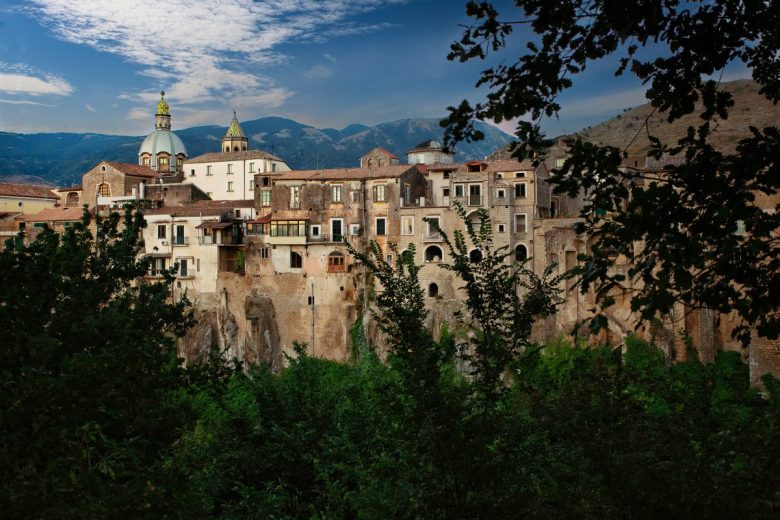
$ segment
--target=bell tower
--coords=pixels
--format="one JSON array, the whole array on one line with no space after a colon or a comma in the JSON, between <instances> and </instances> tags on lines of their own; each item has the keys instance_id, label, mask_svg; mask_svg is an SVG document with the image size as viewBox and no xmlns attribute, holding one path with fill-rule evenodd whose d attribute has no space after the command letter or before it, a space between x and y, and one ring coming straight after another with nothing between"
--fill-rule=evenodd
<instances>
[{"instance_id":1,"label":"bell tower","mask_svg":"<svg viewBox=\"0 0 780 520\"><path fill-rule=\"evenodd\" d=\"M171 130L171 118L168 103L164 100L165 91L160 91L161 99L157 104L155 120L155 126L156 130Z\"/></svg>"}]
</instances>

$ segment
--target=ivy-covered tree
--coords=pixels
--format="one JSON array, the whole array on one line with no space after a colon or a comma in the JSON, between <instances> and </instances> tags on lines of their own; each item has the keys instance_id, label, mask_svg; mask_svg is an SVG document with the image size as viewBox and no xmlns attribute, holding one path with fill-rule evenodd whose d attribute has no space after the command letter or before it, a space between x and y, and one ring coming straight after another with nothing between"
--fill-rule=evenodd
<instances>
[{"instance_id":1,"label":"ivy-covered tree","mask_svg":"<svg viewBox=\"0 0 780 520\"><path fill-rule=\"evenodd\" d=\"M165 273L159 284L139 281L149 272L150 260L138 255L144 251L140 233L145 224L141 215L130 210L123 217L118 214L92 219L86 210L83 219L60 234L46 228L28 246L19 240L9 240L0 255L0 375L0 503L7 518L93 518L159 516L173 507L170 494L181 484L162 471L162 456L188 423L186 399L187 378L176 357L175 342L190 322L186 301L171 302L172 271Z\"/></svg>"},{"instance_id":2,"label":"ivy-covered tree","mask_svg":"<svg viewBox=\"0 0 780 520\"><path fill-rule=\"evenodd\" d=\"M776 104L780 99L780 3L762 0L652 0L633 2L601 0L516 0L503 16L490 1L468 1L466 11L475 21L451 47L450 60L484 59L489 52L510 51L510 36L521 26L532 30L515 60L484 70L477 84L491 88L485 102L452 107L444 122L447 142L482 139L474 120L517 120L517 156L543 152L548 143L540 127L543 117L556 117L560 109L557 97L573 86L576 76L597 60L616 58L616 75L631 73L647 86L646 95L655 111L663 113L670 123L688 114L699 114L700 125L688 127L687 135L676 143L664 143L651 136L651 155L678 157L662 175L640 174L619 168L626 150L576 140L563 167L552 170L552 181L558 193L588 194L578 231L599 237L585 262L582 290L593 284L630 281L637 289L631 306L647 319L669 312L676 303L734 313L743 321L733 334L748 343L753 327L762 337L777 338L780 334L780 209L776 203L760 208L756 198L775 196L780 188L780 133L776 127L756 128L730 152L715 149L709 140L719 121L727 118L734 101L718 80L727 66L738 62L749 68L763 95ZM612 273L609 268L616 252L634 263L626 275ZM646 122L637 132L652 132Z\"/></svg>"}]
</instances>

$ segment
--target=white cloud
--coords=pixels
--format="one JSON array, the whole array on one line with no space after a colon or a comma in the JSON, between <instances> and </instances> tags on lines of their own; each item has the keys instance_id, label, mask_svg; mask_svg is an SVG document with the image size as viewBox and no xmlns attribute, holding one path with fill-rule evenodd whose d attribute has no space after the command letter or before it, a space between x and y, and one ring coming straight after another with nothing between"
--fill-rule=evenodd
<instances>
[{"instance_id":1,"label":"white cloud","mask_svg":"<svg viewBox=\"0 0 780 520\"><path fill-rule=\"evenodd\" d=\"M60 39L118 55L142 67L140 74L164 84L168 97L180 107L183 103L194 104L221 99L229 100L249 98L273 107L282 103L294 92L280 87L268 76L257 72L260 66L267 66L286 59L277 49L280 44L292 42L320 41L324 38L380 30L388 24L359 25L347 20L352 16L379 8L385 5L403 3L408 0L203 0L199 2L188 0L171 0L161 3L156 0L32 0L28 10ZM135 102L152 103L159 97L156 89L140 92L126 92L123 97Z\"/></svg>"},{"instance_id":2,"label":"white cloud","mask_svg":"<svg viewBox=\"0 0 780 520\"><path fill-rule=\"evenodd\" d=\"M11 64L0 62L0 91L13 95L26 94L35 96L42 95L61 95L66 96L73 93L73 87L64 79L53 74L43 73L25 64Z\"/></svg>"},{"instance_id":3,"label":"white cloud","mask_svg":"<svg viewBox=\"0 0 780 520\"><path fill-rule=\"evenodd\" d=\"M326 54L323 54L323 57L334 64L337 64L337 60L335 57L328 53L324 53Z\"/></svg>"},{"instance_id":4,"label":"white cloud","mask_svg":"<svg viewBox=\"0 0 780 520\"><path fill-rule=\"evenodd\" d=\"M88 111L93 112L97 111L96 110L95 108L88 104L86 104L85 107Z\"/></svg>"},{"instance_id":5,"label":"white cloud","mask_svg":"<svg viewBox=\"0 0 780 520\"><path fill-rule=\"evenodd\" d=\"M317 64L307 70L303 72L302 76L307 80L320 79L326 79L331 77L333 73L331 69L325 65L321 64Z\"/></svg>"},{"instance_id":6,"label":"white cloud","mask_svg":"<svg viewBox=\"0 0 780 520\"><path fill-rule=\"evenodd\" d=\"M18 100L4 99L0 99L0 104L21 105L31 105L36 106L49 107L53 108L57 106L57 105L46 104L27 100Z\"/></svg>"}]
</instances>

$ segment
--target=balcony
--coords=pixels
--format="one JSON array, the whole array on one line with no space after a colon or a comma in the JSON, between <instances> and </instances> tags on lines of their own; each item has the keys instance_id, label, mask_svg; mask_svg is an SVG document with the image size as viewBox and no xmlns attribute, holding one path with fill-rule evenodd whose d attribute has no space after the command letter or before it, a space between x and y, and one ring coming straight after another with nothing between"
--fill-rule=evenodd
<instances>
[{"instance_id":1,"label":"balcony","mask_svg":"<svg viewBox=\"0 0 780 520\"><path fill-rule=\"evenodd\" d=\"M438 242L443 240L443 235L439 232L429 232L424 235L423 240L426 242Z\"/></svg>"},{"instance_id":2,"label":"balcony","mask_svg":"<svg viewBox=\"0 0 780 520\"><path fill-rule=\"evenodd\" d=\"M331 235L325 234L321 234L316 236L309 236L307 240L308 243L342 243L344 239L345 234L337 234Z\"/></svg>"},{"instance_id":3,"label":"balcony","mask_svg":"<svg viewBox=\"0 0 780 520\"><path fill-rule=\"evenodd\" d=\"M189 245L189 237L175 236L172 239L172 245L175 246L185 246Z\"/></svg>"},{"instance_id":4,"label":"balcony","mask_svg":"<svg viewBox=\"0 0 780 520\"><path fill-rule=\"evenodd\" d=\"M468 206L481 206L482 204L482 196L480 195L469 195L467 201Z\"/></svg>"},{"instance_id":5,"label":"balcony","mask_svg":"<svg viewBox=\"0 0 780 520\"><path fill-rule=\"evenodd\" d=\"M223 237L220 235L209 235L207 236L199 236L198 239L200 245L239 245L243 244L243 236L234 236L230 235Z\"/></svg>"}]
</instances>

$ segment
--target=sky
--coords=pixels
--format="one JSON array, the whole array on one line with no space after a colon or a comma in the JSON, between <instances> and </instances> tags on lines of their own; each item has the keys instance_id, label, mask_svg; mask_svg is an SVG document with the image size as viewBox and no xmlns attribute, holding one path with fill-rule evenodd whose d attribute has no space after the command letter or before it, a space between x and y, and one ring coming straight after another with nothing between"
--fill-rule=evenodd
<instances>
[{"instance_id":1,"label":"sky","mask_svg":"<svg viewBox=\"0 0 780 520\"><path fill-rule=\"evenodd\" d=\"M173 129L212 124L227 126L235 109L241 121L270 116L285 117L320 128L342 128L353 123L370 125L412 117L442 117L447 107L463 100L480 101L487 92L474 87L482 68L513 60L527 35L520 32L513 37L511 48L482 62L457 63L446 60L450 44L459 38L463 24L470 23L461 0L5 0L0 5L0 131L28 133L43 132L85 132L141 136L154 129L154 110L162 88L171 107ZM629 76L614 78L615 62L606 60L594 64L575 80L575 87L560 98L562 112L542 125L550 135L573 132L645 102L641 83ZM748 78L748 72L735 66L723 79ZM498 11L513 14L508 1L497 0ZM505 122L499 127L511 133L514 125Z\"/></svg>"}]
</instances>

